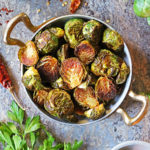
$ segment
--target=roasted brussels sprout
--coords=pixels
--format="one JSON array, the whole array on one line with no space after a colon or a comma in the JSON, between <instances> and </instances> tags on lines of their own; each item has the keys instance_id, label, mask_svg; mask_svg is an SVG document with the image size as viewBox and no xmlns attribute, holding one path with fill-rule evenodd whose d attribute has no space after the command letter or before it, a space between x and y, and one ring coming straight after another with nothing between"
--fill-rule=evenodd
<instances>
[{"instance_id":1,"label":"roasted brussels sprout","mask_svg":"<svg viewBox=\"0 0 150 150\"><path fill-rule=\"evenodd\" d=\"M120 58L116 55L111 52L111 51L104 49L100 51L97 57L94 61L91 66L91 70L93 74L97 75L95 76L100 76L100 75L104 76L105 75L114 77L115 76L118 74L120 67Z\"/></svg>"},{"instance_id":2,"label":"roasted brussels sprout","mask_svg":"<svg viewBox=\"0 0 150 150\"><path fill-rule=\"evenodd\" d=\"M97 81L95 87L95 92L97 97L101 100L108 102L114 98L115 98L116 94L117 94L117 90L115 84L111 81L113 80L111 80L106 77L100 77Z\"/></svg>"},{"instance_id":3,"label":"roasted brussels sprout","mask_svg":"<svg viewBox=\"0 0 150 150\"><path fill-rule=\"evenodd\" d=\"M65 27L65 38L67 41L68 42L69 42L71 48L75 48L84 38L82 32L82 30L84 22L82 19L70 19L70 20L66 22Z\"/></svg>"},{"instance_id":4,"label":"roasted brussels sprout","mask_svg":"<svg viewBox=\"0 0 150 150\"><path fill-rule=\"evenodd\" d=\"M93 61L95 57L96 53L96 52L94 48L91 44L89 44L91 43L86 40L83 41L75 48L74 53L80 60L82 63L87 65Z\"/></svg>"},{"instance_id":5,"label":"roasted brussels sprout","mask_svg":"<svg viewBox=\"0 0 150 150\"><path fill-rule=\"evenodd\" d=\"M94 43L97 44L99 43L101 39L101 35L103 30L103 25L97 21L95 20L91 20L86 23L85 24L83 28L83 34L85 38L94 44Z\"/></svg>"},{"instance_id":6,"label":"roasted brussels sprout","mask_svg":"<svg viewBox=\"0 0 150 150\"><path fill-rule=\"evenodd\" d=\"M39 107L43 107L44 105L44 101L47 100L47 97L50 90L49 88L45 88L34 92L33 96L33 100L38 104L41 106Z\"/></svg>"},{"instance_id":7,"label":"roasted brussels sprout","mask_svg":"<svg viewBox=\"0 0 150 150\"><path fill-rule=\"evenodd\" d=\"M59 62L63 62L67 57L68 59L68 53L69 45L67 44L62 45L61 47L57 52L57 54Z\"/></svg>"},{"instance_id":8,"label":"roasted brussels sprout","mask_svg":"<svg viewBox=\"0 0 150 150\"><path fill-rule=\"evenodd\" d=\"M41 31L36 35L35 40L36 45L41 54L42 54L44 55L49 53L57 49L58 47L58 40L57 36L56 36L47 29L48 30L42 31Z\"/></svg>"},{"instance_id":9,"label":"roasted brussels sprout","mask_svg":"<svg viewBox=\"0 0 150 150\"><path fill-rule=\"evenodd\" d=\"M44 101L44 106L45 108L51 115L56 116L60 118L61 118L67 115L71 115L73 113L74 109L74 105L71 99L71 97L66 91L58 89L54 89L50 91L48 95L47 100Z\"/></svg>"},{"instance_id":10,"label":"roasted brussels sprout","mask_svg":"<svg viewBox=\"0 0 150 150\"><path fill-rule=\"evenodd\" d=\"M97 106L84 112L84 115L88 118L94 120L96 120L100 118L104 115L105 111L106 111L103 104L101 104Z\"/></svg>"},{"instance_id":11,"label":"roasted brussels sprout","mask_svg":"<svg viewBox=\"0 0 150 150\"><path fill-rule=\"evenodd\" d=\"M59 38L65 37L64 36L64 30L58 27L53 27L51 28L50 29L51 34L52 33Z\"/></svg>"},{"instance_id":12,"label":"roasted brussels sprout","mask_svg":"<svg viewBox=\"0 0 150 150\"><path fill-rule=\"evenodd\" d=\"M51 56L45 56L41 58L36 67L38 69L39 73L41 76L41 77L43 80L44 81L52 82L59 78L59 68L57 59Z\"/></svg>"},{"instance_id":13,"label":"roasted brussels sprout","mask_svg":"<svg viewBox=\"0 0 150 150\"><path fill-rule=\"evenodd\" d=\"M91 81L91 77L92 76L88 75L85 81L81 83L78 87L79 88L86 89L90 83Z\"/></svg>"},{"instance_id":14,"label":"roasted brussels sprout","mask_svg":"<svg viewBox=\"0 0 150 150\"><path fill-rule=\"evenodd\" d=\"M82 64L79 60L78 58L72 57L73 58L69 58L63 61L61 65L60 72L60 74L63 80L67 85L69 89L72 89L76 87L81 84L82 80L85 76L85 72L86 72L83 65Z\"/></svg>"},{"instance_id":15,"label":"roasted brussels sprout","mask_svg":"<svg viewBox=\"0 0 150 150\"><path fill-rule=\"evenodd\" d=\"M110 29L111 28L107 28L104 32L103 34L103 38L102 42L105 44L106 44L107 47L117 52L118 51L119 51L123 50L124 44L123 40L119 33L115 31Z\"/></svg>"},{"instance_id":16,"label":"roasted brussels sprout","mask_svg":"<svg viewBox=\"0 0 150 150\"><path fill-rule=\"evenodd\" d=\"M25 44L25 47L20 48L19 52L18 53L18 57L21 63L27 66L32 66L36 64L38 62L39 58L37 49L34 43L35 42L29 41Z\"/></svg>"},{"instance_id":17,"label":"roasted brussels sprout","mask_svg":"<svg viewBox=\"0 0 150 150\"><path fill-rule=\"evenodd\" d=\"M22 80L23 83L26 88L31 91L43 89L44 87L41 83L41 79L39 74L37 70L33 67L30 67L24 74Z\"/></svg>"},{"instance_id":18,"label":"roasted brussels sprout","mask_svg":"<svg viewBox=\"0 0 150 150\"><path fill-rule=\"evenodd\" d=\"M125 82L130 71L129 68L123 60L123 63L121 65L120 71L116 79L116 84L123 84Z\"/></svg>"},{"instance_id":19,"label":"roasted brussels sprout","mask_svg":"<svg viewBox=\"0 0 150 150\"><path fill-rule=\"evenodd\" d=\"M76 101L77 101L79 105L85 108L93 108L99 105L99 103L95 95L95 92L93 88L91 87L87 87L86 89L80 88L76 88L74 91L74 97Z\"/></svg>"}]
</instances>

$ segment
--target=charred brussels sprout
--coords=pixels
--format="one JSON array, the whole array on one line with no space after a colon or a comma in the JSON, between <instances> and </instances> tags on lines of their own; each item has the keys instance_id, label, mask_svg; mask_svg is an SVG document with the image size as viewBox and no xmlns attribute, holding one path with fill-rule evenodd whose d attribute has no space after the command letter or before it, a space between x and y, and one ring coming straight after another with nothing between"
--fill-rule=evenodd
<instances>
[{"instance_id":1,"label":"charred brussels sprout","mask_svg":"<svg viewBox=\"0 0 150 150\"><path fill-rule=\"evenodd\" d=\"M95 76L100 76L100 75L104 76L105 75L114 77L115 76L118 74L120 67L120 58L116 55L111 52L111 51L104 49L100 51L97 57L94 61L91 66L91 70L93 74L97 75Z\"/></svg>"},{"instance_id":2,"label":"charred brussels sprout","mask_svg":"<svg viewBox=\"0 0 150 150\"><path fill-rule=\"evenodd\" d=\"M71 48L75 48L84 38L82 32L84 21L81 19L70 19L70 20L66 22L65 27L65 38L67 41L68 42L69 42Z\"/></svg>"},{"instance_id":3,"label":"charred brussels sprout","mask_svg":"<svg viewBox=\"0 0 150 150\"><path fill-rule=\"evenodd\" d=\"M23 83L26 88L31 91L43 89L44 87L41 83L41 79L39 74L37 70L33 67L30 67L24 74L22 80Z\"/></svg>"},{"instance_id":4,"label":"charred brussels sprout","mask_svg":"<svg viewBox=\"0 0 150 150\"><path fill-rule=\"evenodd\" d=\"M66 91L58 89L54 89L50 91L48 95L47 100L44 101L44 106L45 108L51 115L56 116L60 118L61 118L67 115L71 115L73 113L74 109L74 105L71 99L71 97Z\"/></svg>"},{"instance_id":5,"label":"charred brussels sprout","mask_svg":"<svg viewBox=\"0 0 150 150\"><path fill-rule=\"evenodd\" d=\"M111 80L106 77L100 77L97 81L96 85L95 86L95 92L97 97L101 100L108 102L114 98L115 98L115 97L117 93L116 87L114 83L111 81L113 80Z\"/></svg>"},{"instance_id":6,"label":"charred brussels sprout","mask_svg":"<svg viewBox=\"0 0 150 150\"><path fill-rule=\"evenodd\" d=\"M59 62L63 62L68 56L68 52L69 46L68 44L65 44L61 46L61 47L57 52L57 54Z\"/></svg>"},{"instance_id":7,"label":"charred brussels sprout","mask_svg":"<svg viewBox=\"0 0 150 150\"><path fill-rule=\"evenodd\" d=\"M29 41L25 44L25 47L20 48L19 52L18 53L18 57L21 63L27 66L32 66L36 64L38 62L39 58L37 49L34 43L35 42Z\"/></svg>"},{"instance_id":8,"label":"charred brussels sprout","mask_svg":"<svg viewBox=\"0 0 150 150\"><path fill-rule=\"evenodd\" d=\"M85 38L94 44L94 43L97 44L99 43L101 39L101 35L103 30L103 25L97 21L95 20L91 20L86 23L85 24L83 28L83 34Z\"/></svg>"},{"instance_id":9,"label":"charred brussels sprout","mask_svg":"<svg viewBox=\"0 0 150 150\"><path fill-rule=\"evenodd\" d=\"M48 30L42 31L41 31L36 35L35 40L36 45L41 54L42 54L44 55L49 53L57 49L58 47L58 37L56 36L47 29Z\"/></svg>"},{"instance_id":10,"label":"charred brussels sprout","mask_svg":"<svg viewBox=\"0 0 150 150\"><path fill-rule=\"evenodd\" d=\"M63 61L61 65L60 72L60 74L63 80L67 85L70 88L68 89L72 89L76 87L81 84L82 80L85 76L85 72L86 72L83 65L82 64L79 60L78 58L72 57L73 58L69 58Z\"/></svg>"},{"instance_id":11,"label":"charred brussels sprout","mask_svg":"<svg viewBox=\"0 0 150 150\"><path fill-rule=\"evenodd\" d=\"M44 81L52 82L59 78L59 68L57 59L51 56L45 56L41 58L37 65L37 70L38 68L39 73L41 76L41 77L43 80Z\"/></svg>"},{"instance_id":12,"label":"charred brussels sprout","mask_svg":"<svg viewBox=\"0 0 150 150\"><path fill-rule=\"evenodd\" d=\"M117 52L118 51L119 51L123 50L124 44L123 40L119 33L115 31L108 28L104 31L103 36L103 40L101 41L105 44L106 44L107 47Z\"/></svg>"},{"instance_id":13,"label":"charred brussels sprout","mask_svg":"<svg viewBox=\"0 0 150 150\"><path fill-rule=\"evenodd\" d=\"M93 61L95 57L96 53L95 49L94 48L91 44L89 44L91 43L86 40L85 40L81 42L75 49L74 53L81 61L82 62L87 65Z\"/></svg>"},{"instance_id":14,"label":"charred brussels sprout","mask_svg":"<svg viewBox=\"0 0 150 150\"><path fill-rule=\"evenodd\" d=\"M64 30L58 27L53 27L51 28L50 29L51 34L52 33L59 38L65 37L64 36Z\"/></svg>"},{"instance_id":15,"label":"charred brussels sprout","mask_svg":"<svg viewBox=\"0 0 150 150\"><path fill-rule=\"evenodd\" d=\"M96 120L100 118L104 115L105 111L106 111L103 104L101 104L97 106L84 112L84 115L88 118L94 120Z\"/></svg>"},{"instance_id":16,"label":"charred brussels sprout","mask_svg":"<svg viewBox=\"0 0 150 150\"><path fill-rule=\"evenodd\" d=\"M50 89L46 88L44 89L42 89L34 92L33 96L33 100L38 104L41 106L39 107L43 107L44 105L44 101L47 100L48 92L49 94Z\"/></svg>"},{"instance_id":17,"label":"charred brussels sprout","mask_svg":"<svg viewBox=\"0 0 150 150\"><path fill-rule=\"evenodd\" d=\"M123 63L121 65L120 71L116 79L116 84L123 84L125 82L130 71L129 68L123 60Z\"/></svg>"},{"instance_id":18,"label":"charred brussels sprout","mask_svg":"<svg viewBox=\"0 0 150 150\"><path fill-rule=\"evenodd\" d=\"M95 95L95 92L93 88L91 87L87 87L86 89L78 88L75 89L74 93L74 97L76 101L77 101L79 105L85 108L93 108L99 105L99 103Z\"/></svg>"}]
</instances>

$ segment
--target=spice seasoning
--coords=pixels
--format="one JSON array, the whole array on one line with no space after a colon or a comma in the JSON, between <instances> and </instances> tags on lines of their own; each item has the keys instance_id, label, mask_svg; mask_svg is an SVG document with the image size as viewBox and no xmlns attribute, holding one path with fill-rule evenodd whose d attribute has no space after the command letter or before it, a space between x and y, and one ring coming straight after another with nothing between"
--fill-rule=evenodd
<instances>
[{"instance_id":1,"label":"spice seasoning","mask_svg":"<svg viewBox=\"0 0 150 150\"><path fill-rule=\"evenodd\" d=\"M75 12L79 7L81 3L81 0L71 0L70 11L71 13L75 13Z\"/></svg>"}]
</instances>

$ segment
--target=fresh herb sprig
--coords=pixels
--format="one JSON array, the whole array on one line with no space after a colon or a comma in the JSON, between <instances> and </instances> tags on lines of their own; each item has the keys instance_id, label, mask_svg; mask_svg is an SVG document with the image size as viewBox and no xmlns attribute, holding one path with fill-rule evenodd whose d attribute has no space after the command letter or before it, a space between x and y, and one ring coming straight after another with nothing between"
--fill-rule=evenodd
<instances>
[{"instance_id":1,"label":"fresh herb sprig","mask_svg":"<svg viewBox=\"0 0 150 150\"><path fill-rule=\"evenodd\" d=\"M81 146L83 143L83 141L77 141L76 139L72 146L70 143L66 143L62 144L61 143L57 144L53 144L55 143L55 138L48 132L43 124L41 124L39 115L32 118L28 117L25 121L24 112L21 108L19 108L17 104L13 101L11 107L11 111L8 111L7 115L9 119L10 119L14 122L8 122L6 123L0 122L0 143L2 143L4 150L34 150L35 148L35 144L37 143L39 136L39 130L43 130L45 133L47 137L47 138L43 140L42 144L37 147L39 147L38 150L58 150L62 149L67 150L78 150Z\"/></svg>"},{"instance_id":2,"label":"fresh herb sprig","mask_svg":"<svg viewBox=\"0 0 150 150\"><path fill-rule=\"evenodd\" d=\"M147 18L147 21L150 26L150 0L135 0L134 3L134 4L133 8L136 15L140 17L144 17Z\"/></svg>"}]
</instances>

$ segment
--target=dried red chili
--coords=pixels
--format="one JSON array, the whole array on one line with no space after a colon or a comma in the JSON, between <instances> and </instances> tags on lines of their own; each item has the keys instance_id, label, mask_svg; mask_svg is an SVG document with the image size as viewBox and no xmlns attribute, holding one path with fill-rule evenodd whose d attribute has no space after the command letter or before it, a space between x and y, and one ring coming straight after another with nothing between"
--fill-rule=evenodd
<instances>
[{"instance_id":1,"label":"dried red chili","mask_svg":"<svg viewBox=\"0 0 150 150\"><path fill-rule=\"evenodd\" d=\"M7 71L1 58L0 59L0 82L2 85L4 87L8 89L12 87L12 83L9 76Z\"/></svg>"},{"instance_id":2,"label":"dried red chili","mask_svg":"<svg viewBox=\"0 0 150 150\"><path fill-rule=\"evenodd\" d=\"M71 13L75 13L75 12L79 7L81 3L81 0L72 0L71 3L70 7L70 11Z\"/></svg>"}]
</instances>

